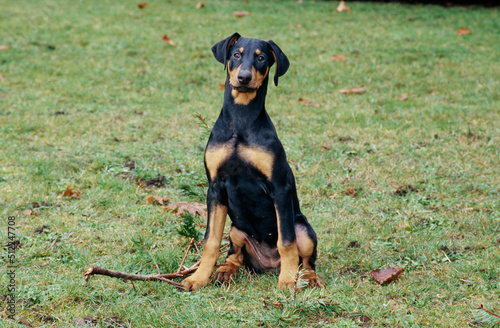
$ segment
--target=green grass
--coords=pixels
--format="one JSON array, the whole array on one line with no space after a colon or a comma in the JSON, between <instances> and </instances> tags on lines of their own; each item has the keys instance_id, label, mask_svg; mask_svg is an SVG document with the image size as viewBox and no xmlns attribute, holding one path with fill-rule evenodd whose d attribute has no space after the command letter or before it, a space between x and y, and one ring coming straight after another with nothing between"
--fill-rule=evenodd
<instances>
[{"instance_id":1,"label":"green grass","mask_svg":"<svg viewBox=\"0 0 500 328\"><path fill-rule=\"evenodd\" d=\"M15 215L18 240L17 303L16 321L8 320L5 301L0 308L0 327L12 327L21 319L37 327L78 327L81 317L98 317L102 328L114 317L128 327L277 327L355 327L362 325L393 327L478 327L472 311L481 304L500 313L500 60L500 19L498 10L473 7L404 6L399 4L351 3L352 12L339 14L335 10L337 2L253 1L207 1L204 8L195 10L196 1L150 1L142 11L134 1L19 0L2 3L0 43L12 48L0 51L0 237L4 246L7 241L7 218ZM194 114L200 113L209 122L215 122L224 96L218 85L226 77L222 67L212 56L210 46L237 31L244 36L274 40L290 58L291 67L278 86L269 88L267 107L294 168L303 209L319 236L318 272L328 285L323 291L311 290L295 295L277 289L277 275L257 276L241 271L232 285L221 288L210 285L196 293L178 292L173 286L155 282L135 283L95 276L86 284L82 276L87 266L96 265L115 270L147 274L156 273L155 262L163 272L176 271L189 240L178 233L183 220L143 201L147 195L169 196L174 201L200 201L199 183L204 183L203 152L207 136ZM370 276L372 270L397 265L406 268L401 278L386 286L378 286ZM57 198L68 186L85 190L79 199ZM159 176L165 176L165 186L146 187L140 183ZM367 91L359 95L341 95L338 90L363 86ZM0 295L7 294L8 276L3 269ZM36 202L43 205L28 217L20 214ZM463 25L473 32L465 37L454 34ZM235 19L234 10L249 10L250 16ZM320 107L303 106L298 98L320 103ZM162 41L164 33L178 44L173 48ZM345 62L331 61L331 55L345 53ZM50 228L39 235L33 231L44 224ZM3 261L7 266L7 249L3 247ZM359 247L347 248L351 241L358 241ZM347 191L350 187L357 191L353 198ZM124 167L133 160L136 168Z\"/></svg>"}]
</instances>

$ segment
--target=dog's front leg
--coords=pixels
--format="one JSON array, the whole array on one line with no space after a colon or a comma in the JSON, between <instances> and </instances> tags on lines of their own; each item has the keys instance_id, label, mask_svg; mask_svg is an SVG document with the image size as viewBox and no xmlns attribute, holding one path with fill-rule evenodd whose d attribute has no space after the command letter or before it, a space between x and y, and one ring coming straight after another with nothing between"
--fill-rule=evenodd
<instances>
[{"instance_id":1,"label":"dog's front leg","mask_svg":"<svg viewBox=\"0 0 500 328\"><path fill-rule=\"evenodd\" d=\"M195 291L207 284L210 280L210 277L217 261L219 257L219 252L227 214L227 207L214 200L209 195L208 200L208 212L207 229L205 235L204 243L201 261L199 267L195 273L181 282L186 291Z\"/></svg>"},{"instance_id":2,"label":"dog's front leg","mask_svg":"<svg viewBox=\"0 0 500 328\"><path fill-rule=\"evenodd\" d=\"M297 274L300 259L299 258L299 251L297 246L295 228L292 193L292 188L287 183L287 187L279 188L280 191L275 194L275 205L278 229L278 240L277 245L281 260L281 264L278 285L284 287L293 287L295 283L294 275Z\"/></svg>"}]
</instances>

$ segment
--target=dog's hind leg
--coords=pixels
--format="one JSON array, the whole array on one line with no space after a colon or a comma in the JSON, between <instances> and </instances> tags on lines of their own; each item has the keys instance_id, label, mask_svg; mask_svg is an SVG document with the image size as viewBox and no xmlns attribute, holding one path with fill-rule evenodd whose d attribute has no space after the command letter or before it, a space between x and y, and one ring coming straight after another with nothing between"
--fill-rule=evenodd
<instances>
[{"instance_id":1,"label":"dog's hind leg","mask_svg":"<svg viewBox=\"0 0 500 328\"><path fill-rule=\"evenodd\" d=\"M306 223L305 225L299 223L295 225L295 229L298 251L299 249L299 255L302 261L302 268L308 271L304 277L304 278L309 280L309 286L314 287L325 287L324 281L317 276L315 272L315 263L317 255L317 249L316 251L317 243L316 234L310 225Z\"/></svg>"},{"instance_id":2,"label":"dog's hind leg","mask_svg":"<svg viewBox=\"0 0 500 328\"><path fill-rule=\"evenodd\" d=\"M230 248L225 263L216 270L215 277L215 281L222 283L226 283L234 279L237 272L243 264L244 256L241 249L245 246L246 240L246 234L240 230L233 226L230 231L229 235L230 243Z\"/></svg>"}]
</instances>

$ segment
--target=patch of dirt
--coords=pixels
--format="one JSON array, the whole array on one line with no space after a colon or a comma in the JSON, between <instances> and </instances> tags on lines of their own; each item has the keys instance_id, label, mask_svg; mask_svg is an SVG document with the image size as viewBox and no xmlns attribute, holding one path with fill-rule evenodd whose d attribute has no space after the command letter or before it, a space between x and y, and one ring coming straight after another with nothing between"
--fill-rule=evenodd
<instances>
[{"instance_id":1,"label":"patch of dirt","mask_svg":"<svg viewBox=\"0 0 500 328\"><path fill-rule=\"evenodd\" d=\"M349 243L347 247L348 249L353 248L358 248L360 247L360 243L357 241L353 241L349 242Z\"/></svg>"},{"instance_id":2,"label":"patch of dirt","mask_svg":"<svg viewBox=\"0 0 500 328\"><path fill-rule=\"evenodd\" d=\"M399 186L394 193L394 195L399 196L405 196L409 193L414 192L419 192L419 190L411 185L407 185L405 186Z\"/></svg>"},{"instance_id":3,"label":"patch of dirt","mask_svg":"<svg viewBox=\"0 0 500 328\"><path fill-rule=\"evenodd\" d=\"M44 232L49 229L51 229L46 225L42 225L42 226L35 229L34 232L34 233L39 234L43 233Z\"/></svg>"},{"instance_id":4,"label":"patch of dirt","mask_svg":"<svg viewBox=\"0 0 500 328\"><path fill-rule=\"evenodd\" d=\"M156 188L164 187L166 182L166 177L163 175L161 175L158 173L157 177L146 180L144 184L149 187L158 187Z\"/></svg>"}]
</instances>

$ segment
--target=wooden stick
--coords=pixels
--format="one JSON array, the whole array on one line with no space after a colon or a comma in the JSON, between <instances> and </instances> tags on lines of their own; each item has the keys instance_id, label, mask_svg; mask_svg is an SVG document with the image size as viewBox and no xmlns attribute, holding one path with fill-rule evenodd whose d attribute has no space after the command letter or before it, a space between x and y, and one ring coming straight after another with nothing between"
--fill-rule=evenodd
<instances>
[{"instance_id":1,"label":"wooden stick","mask_svg":"<svg viewBox=\"0 0 500 328\"><path fill-rule=\"evenodd\" d=\"M481 305L480 303L480 306L476 309L480 309L483 310L488 313L499 318L500 318L500 315L497 314L484 308L482 303Z\"/></svg>"},{"instance_id":2,"label":"wooden stick","mask_svg":"<svg viewBox=\"0 0 500 328\"><path fill-rule=\"evenodd\" d=\"M179 273L184 265L185 262L188 255L190 249L194 241L194 237L193 239L192 237L189 243L188 247L183 258L178 270L177 273Z\"/></svg>"}]
</instances>

